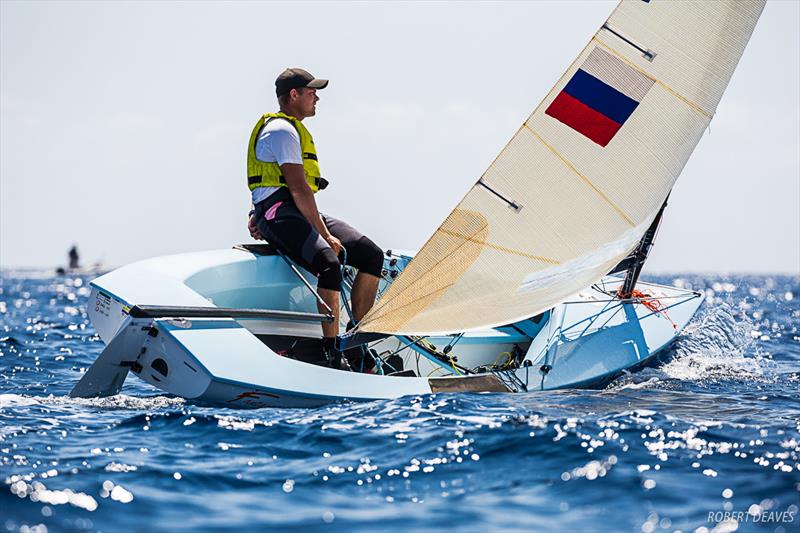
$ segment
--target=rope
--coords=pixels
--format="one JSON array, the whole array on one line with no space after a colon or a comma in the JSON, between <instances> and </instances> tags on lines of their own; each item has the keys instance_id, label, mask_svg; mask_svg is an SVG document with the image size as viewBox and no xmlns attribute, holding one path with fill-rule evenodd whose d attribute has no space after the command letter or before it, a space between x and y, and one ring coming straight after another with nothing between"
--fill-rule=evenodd
<instances>
[{"instance_id":1,"label":"rope","mask_svg":"<svg viewBox=\"0 0 800 533\"><path fill-rule=\"evenodd\" d=\"M639 303L643 305L657 315L662 315L669 320L675 330L678 331L678 326L669 316L666 310L667 306L658 299L650 295L635 289L628 294L626 298L621 294L618 293L618 296L625 299L637 299Z\"/></svg>"},{"instance_id":2,"label":"rope","mask_svg":"<svg viewBox=\"0 0 800 533\"><path fill-rule=\"evenodd\" d=\"M505 369L509 367L513 361L513 355L510 351L505 351L500 354L495 360L491 366L491 368L499 370ZM503 364L498 364L499 362L505 355L507 358Z\"/></svg>"},{"instance_id":3,"label":"rope","mask_svg":"<svg viewBox=\"0 0 800 533\"><path fill-rule=\"evenodd\" d=\"M415 345L425 351L441 363L445 365L449 365L458 376L474 373L466 368L457 364L454 356L449 353L445 353L441 351L424 337L407 336L405 337L413 342L408 346Z\"/></svg>"}]
</instances>

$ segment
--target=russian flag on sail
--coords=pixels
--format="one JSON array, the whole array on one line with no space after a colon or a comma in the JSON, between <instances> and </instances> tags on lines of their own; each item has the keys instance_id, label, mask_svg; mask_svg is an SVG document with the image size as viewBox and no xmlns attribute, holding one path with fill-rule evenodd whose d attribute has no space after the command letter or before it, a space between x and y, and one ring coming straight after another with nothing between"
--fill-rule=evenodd
<instances>
[{"instance_id":1,"label":"russian flag on sail","mask_svg":"<svg viewBox=\"0 0 800 533\"><path fill-rule=\"evenodd\" d=\"M652 79L597 46L592 51L577 71L562 90L550 104L545 113L580 133L603 147L607 145L632 114L654 83Z\"/></svg>"}]
</instances>

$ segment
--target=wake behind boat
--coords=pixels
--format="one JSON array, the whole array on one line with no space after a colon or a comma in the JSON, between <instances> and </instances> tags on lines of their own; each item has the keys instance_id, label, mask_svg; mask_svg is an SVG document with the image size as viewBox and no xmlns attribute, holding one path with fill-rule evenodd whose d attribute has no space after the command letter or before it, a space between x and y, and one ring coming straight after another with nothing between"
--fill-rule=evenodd
<instances>
[{"instance_id":1,"label":"wake behind boat","mask_svg":"<svg viewBox=\"0 0 800 533\"><path fill-rule=\"evenodd\" d=\"M74 397L117 394L130 370L161 390L198 401L231 406L307 406L339 399L361 400L453 391L516 392L600 385L623 371L646 364L684 328L703 300L699 293L638 282L674 184L712 118L762 10L763 0L707 3L625 0L617 7L500 154L416 255L386 255L379 299L357 326L340 338L340 349L361 350L377 373L345 372L301 362L321 337L321 323L332 320L333 313L319 314L311 277L274 250L253 247L157 258L124 267L94 280L90 316L107 347L71 393ZM342 307L349 311L347 282L342 288Z\"/></svg>"}]
</instances>

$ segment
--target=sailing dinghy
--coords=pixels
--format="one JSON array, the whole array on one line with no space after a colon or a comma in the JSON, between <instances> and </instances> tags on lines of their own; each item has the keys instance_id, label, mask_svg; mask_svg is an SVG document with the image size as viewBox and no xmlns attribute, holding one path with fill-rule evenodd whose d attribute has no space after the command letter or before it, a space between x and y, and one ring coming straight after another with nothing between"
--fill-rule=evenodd
<instances>
[{"instance_id":1,"label":"sailing dinghy","mask_svg":"<svg viewBox=\"0 0 800 533\"><path fill-rule=\"evenodd\" d=\"M710 121L764 7L764 0L692 2L622 0L560 79L427 243L415 254L387 252L378 301L357 327L340 338L341 349L364 350L373 372L347 372L301 362L302 351L318 347L322 323L333 316L318 312L313 276L297 268L276 249L263 245L155 258L124 266L93 281L88 315L107 346L70 394L79 397L116 395L130 371L165 392L204 403L234 407L311 406L342 399L366 400L442 392L516 392L600 386L624 371L646 365L680 333L703 302L701 293L640 282L639 275L652 245L672 187ZM346 318L349 289L346 281L342 292Z\"/></svg>"}]
</instances>

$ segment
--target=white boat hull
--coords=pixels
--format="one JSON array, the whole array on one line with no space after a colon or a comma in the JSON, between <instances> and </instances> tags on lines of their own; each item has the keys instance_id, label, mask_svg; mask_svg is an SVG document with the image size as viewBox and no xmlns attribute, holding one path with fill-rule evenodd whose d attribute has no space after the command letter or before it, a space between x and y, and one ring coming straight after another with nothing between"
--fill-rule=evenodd
<instances>
[{"instance_id":1,"label":"white boat hull","mask_svg":"<svg viewBox=\"0 0 800 533\"><path fill-rule=\"evenodd\" d=\"M129 371L160 390L201 403L238 407L307 407L345 399L359 401L444 392L520 392L601 385L626 370L646 365L677 336L703 302L700 293L640 282L637 289L653 297L668 309L656 313L639 301L622 302L613 297L620 280L610 277L539 318L492 330L426 340L440 350L451 343L457 366L428 356L408 339L391 337L371 345L381 355L399 352L405 369L413 369L416 377L347 372L308 364L276 353L275 339L320 337L320 323L279 320L216 318L137 318L129 315L133 305L258 308L310 313L316 312L316 299L279 256L264 256L237 249L156 258L129 265L98 278L92 283L89 316L107 347L73 391L72 396L105 396L118 393ZM393 267L386 263L388 269L402 269L409 257L403 255ZM519 368L502 367L515 354ZM481 372L467 375L463 368Z\"/></svg>"}]
</instances>

